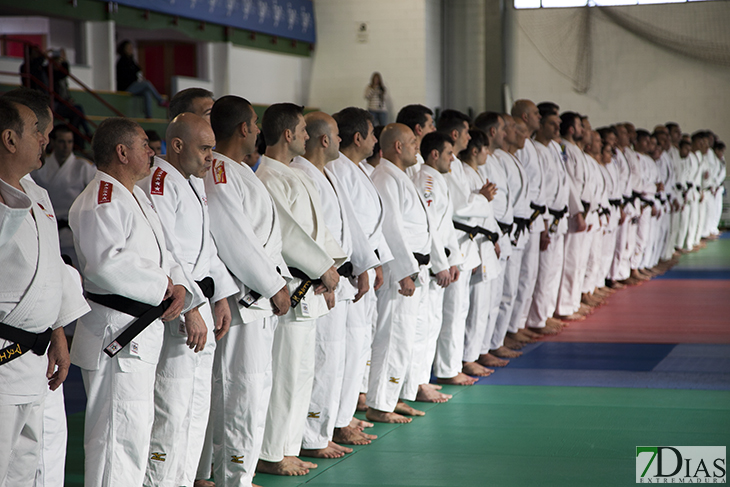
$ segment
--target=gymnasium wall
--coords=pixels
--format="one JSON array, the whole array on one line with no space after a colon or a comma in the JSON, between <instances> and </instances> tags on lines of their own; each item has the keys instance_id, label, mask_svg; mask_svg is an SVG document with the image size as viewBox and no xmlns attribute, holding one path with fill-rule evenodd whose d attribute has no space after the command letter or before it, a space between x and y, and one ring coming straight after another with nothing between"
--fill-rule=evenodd
<instances>
[{"instance_id":1,"label":"gymnasium wall","mask_svg":"<svg viewBox=\"0 0 730 487\"><path fill-rule=\"evenodd\" d=\"M388 92L391 121L402 106L413 103L423 103L438 107L441 97L440 0L316 0L314 4L317 27L317 43L313 58L310 104L330 113L348 106L366 107L364 91L374 70L380 72ZM361 23L366 24L366 33L358 37L358 28Z\"/></svg>"},{"instance_id":2,"label":"gymnasium wall","mask_svg":"<svg viewBox=\"0 0 730 487\"><path fill-rule=\"evenodd\" d=\"M581 9L560 9L510 10L512 56L508 59L508 81L514 99L528 98L538 102L548 100L558 103L562 110L572 110L589 115L593 127L623 121L629 121L650 130L657 124L675 120L688 133L701 128L713 129L725 142L730 142L730 67L710 63L676 53L627 31L593 8L589 24L592 53L589 89L584 93L575 92L573 81L549 62L531 38L538 38L537 30L554 30L555 41L575 39L565 21L574 20ZM646 19L669 18L689 26L699 18L729 18L730 4L723 1L621 7L615 9L641 9L631 11ZM726 29L718 34L726 40L729 36ZM565 52L571 57L576 52L567 46ZM538 43L543 51L547 53L545 44Z\"/></svg>"}]
</instances>

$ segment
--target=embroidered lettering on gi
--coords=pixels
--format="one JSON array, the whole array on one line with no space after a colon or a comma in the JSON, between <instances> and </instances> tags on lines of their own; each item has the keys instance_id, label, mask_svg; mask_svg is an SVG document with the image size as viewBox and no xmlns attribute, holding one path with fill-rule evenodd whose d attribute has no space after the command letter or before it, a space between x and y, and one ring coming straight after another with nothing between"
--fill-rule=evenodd
<instances>
[{"instance_id":1,"label":"embroidered lettering on gi","mask_svg":"<svg viewBox=\"0 0 730 487\"><path fill-rule=\"evenodd\" d=\"M397 384L398 384L400 379L395 377L390 377L389 382L391 382Z\"/></svg>"},{"instance_id":2,"label":"embroidered lettering on gi","mask_svg":"<svg viewBox=\"0 0 730 487\"><path fill-rule=\"evenodd\" d=\"M154 195L164 195L164 181L166 177L167 173L162 169L158 167L155 171L151 183L151 188L150 193Z\"/></svg>"},{"instance_id":3,"label":"embroidered lettering on gi","mask_svg":"<svg viewBox=\"0 0 730 487\"><path fill-rule=\"evenodd\" d=\"M313 418L317 419L320 418L320 412L309 412L308 414L308 418Z\"/></svg>"},{"instance_id":4,"label":"embroidered lettering on gi","mask_svg":"<svg viewBox=\"0 0 730 487\"><path fill-rule=\"evenodd\" d=\"M238 456L232 455L231 458L231 462L234 463L238 464L242 464L244 463L243 461L244 455Z\"/></svg>"},{"instance_id":5,"label":"embroidered lettering on gi","mask_svg":"<svg viewBox=\"0 0 730 487\"><path fill-rule=\"evenodd\" d=\"M165 462L166 453L160 452L152 452L151 455L151 460L156 461Z\"/></svg>"}]
</instances>

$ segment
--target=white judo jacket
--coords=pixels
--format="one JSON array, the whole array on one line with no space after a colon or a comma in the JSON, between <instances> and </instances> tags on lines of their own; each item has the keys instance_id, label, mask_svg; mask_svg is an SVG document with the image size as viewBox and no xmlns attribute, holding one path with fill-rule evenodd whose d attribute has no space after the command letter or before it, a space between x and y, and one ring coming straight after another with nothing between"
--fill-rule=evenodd
<instances>
[{"instance_id":1,"label":"white judo jacket","mask_svg":"<svg viewBox=\"0 0 730 487\"><path fill-rule=\"evenodd\" d=\"M163 229L154 207L141 188L135 186L133 193L113 177L99 170L93 180L76 199L69 213L69 223L74 235L74 242L86 291L97 294L115 294L156 307L161 303L167 290L168 275L175 285L183 285L186 289L184 312L190 309L192 304L191 284L167 248ZM71 362L86 370L97 370L101 360L110 360L103 352L104 348L137 318L90 301L91 312L78 321L71 350ZM134 370L134 364L138 359L155 365L158 361L163 339L163 323L158 319L152 323L116 356L123 370Z\"/></svg>"},{"instance_id":2,"label":"white judo jacket","mask_svg":"<svg viewBox=\"0 0 730 487\"><path fill-rule=\"evenodd\" d=\"M24 191L19 190L0 180L0 192L5 202L0 204L0 260L5 278L0 279L0 322L33 333L40 333L49 328L55 329L71 322L88 312L89 308L81 292L78 274L70 271L60 258L57 224L50 199L46 191L28 179L23 179L20 183ZM46 375L48 357L29 352L0 366L0 405L22 404L32 402L47 392L48 386ZM0 350L13 344L0 338Z\"/></svg>"},{"instance_id":3,"label":"white judo jacket","mask_svg":"<svg viewBox=\"0 0 730 487\"><path fill-rule=\"evenodd\" d=\"M282 240L282 256L289 267L297 268L312 279L319 279L332 265L337 268L347 261L347 255L339 245L327 228L318 191L309 177L302 171L263 155L256 174L270 193L280 217ZM313 285L306 294L300 305L290 311L290 318L298 320L311 320L329 312L323 295L315 295ZM290 293L295 291L302 280L294 277L289 283Z\"/></svg>"},{"instance_id":4,"label":"white judo jacket","mask_svg":"<svg viewBox=\"0 0 730 487\"><path fill-rule=\"evenodd\" d=\"M273 200L264 186L249 166L215 152L211 170L205 175L204 182L211 221L211 230L219 256L232 275L240 291L235 297L235 306L231 305L232 325L247 323L274 315L269 299L287 284L284 277L291 277L281 254L282 240L279 219ZM247 308L238 302L252 290L262 296Z\"/></svg>"}]
</instances>

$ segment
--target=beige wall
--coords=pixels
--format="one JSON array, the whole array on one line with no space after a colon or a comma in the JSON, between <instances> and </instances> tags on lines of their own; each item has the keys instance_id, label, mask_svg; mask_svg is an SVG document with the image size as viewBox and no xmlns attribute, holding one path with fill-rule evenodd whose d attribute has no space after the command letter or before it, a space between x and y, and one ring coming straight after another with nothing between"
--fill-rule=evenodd
<instances>
[{"instance_id":1,"label":"beige wall","mask_svg":"<svg viewBox=\"0 0 730 487\"><path fill-rule=\"evenodd\" d=\"M380 71L391 100L391 121L402 106L412 103L424 103L436 101L440 77L434 76L439 70L432 60L427 62L426 56L441 55L433 52L433 39L428 37L440 2L432 0L316 0L314 4L317 26L317 42L313 65L309 104L331 114L347 106L367 107L363 94L373 72ZM368 22L368 42L360 43L357 39L357 27L360 22Z\"/></svg>"},{"instance_id":2,"label":"beige wall","mask_svg":"<svg viewBox=\"0 0 730 487\"><path fill-rule=\"evenodd\" d=\"M657 124L672 120L678 122L686 133L707 127L719 134L726 142L730 142L730 67L711 64L672 52L642 39L611 22L599 12L592 16L593 66L591 88L583 95L572 90L572 82L548 63L525 33L525 25L559 25L560 18L568 18L574 9L513 10L512 49L513 55L509 62L509 82L514 98L529 98L537 102L548 100L558 103L562 110L573 110L588 114L594 127L615 122L629 120L641 127L651 129ZM717 9L718 15L727 15L729 11L727 2L700 2L686 4L621 7L635 9L652 9L645 12L657 18L670 14L675 22L678 16L684 16L689 23L700 13L705 14L707 9Z\"/></svg>"}]
</instances>

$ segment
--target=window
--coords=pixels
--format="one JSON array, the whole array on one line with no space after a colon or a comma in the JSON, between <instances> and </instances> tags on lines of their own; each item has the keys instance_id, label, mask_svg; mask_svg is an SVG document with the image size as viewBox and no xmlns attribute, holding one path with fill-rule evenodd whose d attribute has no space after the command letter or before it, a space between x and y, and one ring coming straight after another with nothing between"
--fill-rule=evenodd
<instances>
[{"instance_id":1,"label":"window","mask_svg":"<svg viewBox=\"0 0 730 487\"><path fill-rule=\"evenodd\" d=\"M632 5L670 3L682 3L700 1L712 1L710 0L514 0L514 7L518 9L543 8L575 7L588 6L607 6Z\"/></svg>"}]
</instances>

